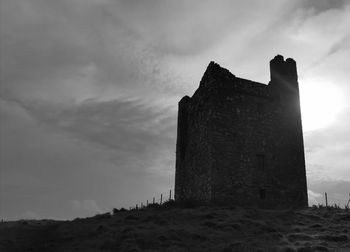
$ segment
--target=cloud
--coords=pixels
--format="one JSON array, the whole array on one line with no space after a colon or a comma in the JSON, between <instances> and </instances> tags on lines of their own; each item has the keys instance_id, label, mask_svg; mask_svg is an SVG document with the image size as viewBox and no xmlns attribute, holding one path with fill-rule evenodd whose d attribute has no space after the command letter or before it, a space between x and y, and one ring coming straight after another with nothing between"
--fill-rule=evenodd
<instances>
[{"instance_id":1,"label":"cloud","mask_svg":"<svg viewBox=\"0 0 350 252\"><path fill-rule=\"evenodd\" d=\"M26 1L19 0L3 3L1 10L1 37L6 38L2 44L2 56L1 65L3 77L2 86L2 97L25 101L38 99L61 103L70 103L94 97L113 98L123 96L151 94L157 92L164 93L165 85L156 85L152 83L163 83L163 77L159 76L158 63L149 51L149 46L135 36L118 17L112 14L107 5L102 2L98 6L75 1L63 1L52 3L45 1Z\"/></svg>"},{"instance_id":2,"label":"cloud","mask_svg":"<svg viewBox=\"0 0 350 252\"><path fill-rule=\"evenodd\" d=\"M112 101L108 102L88 101L82 104L68 108L55 106L45 103L31 104L26 107L19 103L0 99L0 120L2 124L0 128L1 195L2 214L7 218L15 218L21 216L23 210L31 207L33 211L42 213L41 218L73 218L81 214L67 207L67 200L72 197L76 199L99 198L100 208L106 211L116 207L127 207L139 201L147 199L151 200L155 194L168 191L172 187L175 162L174 157L175 141L174 137L176 118L167 109L148 107L138 101Z\"/></svg>"},{"instance_id":3,"label":"cloud","mask_svg":"<svg viewBox=\"0 0 350 252\"><path fill-rule=\"evenodd\" d=\"M151 41L154 46L155 51L163 55L176 55L180 56L189 55L194 56L198 54L211 49L224 41L234 32L237 38L251 28L251 18L255 17L264 21L262 13L271 12L281 7L284 1L272 1L269 5L263 4L259 1L253 1L235 2L224 0L214 4L212 1L188 1L183 0L175 2L151 1L120 1L118 5L122 11L117 12L135 33L139 34L147 41ZM241 29L244 24L245 29ZM252 10L251 6L255 6Z\"/></svg>"},{"instance_id":4,"label":"cloud","mask_svg":"<svg viewBox=\"0 0 350 252\"><path fill-rule=\"evenodd\" d=\"M30 103L23 105L29 114L38 121L67 135L73 138L79 139L89 144L96 145L115 152L113 159L119 165L127 165L131 162L135 167L133 170L145 171L154 166L153 160L156 160L156 156L162 156L167 160L174 160L171 153L175 146L176 118L176 113L173 108L159 108L146 104L141 101L125 100L116 100L105 102L101 102L93 100L88 100L83 103L68 107L63 107L53 106L45 102L40 102ZM142 162L142 168L134 164ZM169 156L164 155L164 149L166 152Z\"/></svg>"},{"instance_id":5,"label":"cloud","mask_svg":"<svg viewBox=\"0 0 350 252\"><path fill-rule=\"evenodd\" d=\"M325 61L325 58L334 53L349 47L348 38L347 38L350 34L348 28L350 20L349 16L350 10L350 4L345 4L345 1L330 1L316 1L321 3L310 6L315 6L311 10L317 10L317 6L327 5L329 8L321 8L316 13L312 11L306 6L301 5L302 9L300 9L297 18L298 21L294 31L290 36L301 45L309 48L310 51L305 56L310 57L310 55L315 63L321 63ZM331 5L337 2L342 2L342 5L339 4ZM322 26L318 25L322 22ZM328 4L321 4L322 3L330 3ZM314 1L307 1L306 3L310 2Z\"/></svg>"},{"instance_id":6,"label":"cloud","mask_svg":"<svg viewBox=\"0 0 350 252\"><path fill-rule=\"evenodd\" d=\"M342 50L347 48L348 50L350 47L350 32L349 32L342 37L332 45L327 54L327 56L329 56L338 52Z\"/></svg>"},{"instance_id":7,"label":"cloud","mask_svg":"<svg viewBox=\"0 0 350 252\"><path fill-rule=\"evenodd\" d=\"M328 11L334 9L341 9L345 7L347 3L347 1L345 0L305 0L301 1L301 8L303 8L309 11L311 11L315 14L318 14L322 12Z\"/></svg>"}]
</instances>

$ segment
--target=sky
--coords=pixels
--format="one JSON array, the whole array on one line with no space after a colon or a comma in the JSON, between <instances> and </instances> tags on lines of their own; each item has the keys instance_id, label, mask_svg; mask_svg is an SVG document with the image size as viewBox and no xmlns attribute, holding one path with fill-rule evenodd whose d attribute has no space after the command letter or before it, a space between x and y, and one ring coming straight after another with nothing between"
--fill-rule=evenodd
<instances>
[{"instance_id":1,"label":"sky","mask_svg":"<svg viewBox=\"0 0 350 252\"><path fill-rule=\"evenodd\" d=\"M303 119L306 165L310 204L324 203L323 193L328 192L328 201L343 206L349 201L350 185L350 0L246 0L242 1L176 0L0 0L0 71L0 218L8 220L31 218L71 219L109 211L113 208L128 207L169 194L169 190L174 188L177 103L184 95L192 95L197 88L202 75L211 60L230 70L234 75L267 84L269 80L269 61L278 53L297 61Z\"/></svg>"}]
</instances>

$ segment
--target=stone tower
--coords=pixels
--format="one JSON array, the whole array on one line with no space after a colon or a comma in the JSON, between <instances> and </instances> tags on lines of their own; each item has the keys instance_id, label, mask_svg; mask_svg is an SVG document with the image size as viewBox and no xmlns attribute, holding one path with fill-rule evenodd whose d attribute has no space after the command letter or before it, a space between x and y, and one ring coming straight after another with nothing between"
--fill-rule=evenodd
<instances>
[{"instance_id":1,"label":"stone tower","mask_svg":"<svg viewBox=\"0 0 350 252\"><path fill-rule=\"evenodd\" d=\"M197 89L192 97L184 96L179 103L176 157L175 196L176 201L195 200L204 203L212 202L218 204L250 205L264 207L275 207L308 206L304 151L296 63L292 58L284 59L282 55L277 55L270 63L271 80L267 85L236 77L228 71L211 61Z\"/></svg>"}]
</instances>

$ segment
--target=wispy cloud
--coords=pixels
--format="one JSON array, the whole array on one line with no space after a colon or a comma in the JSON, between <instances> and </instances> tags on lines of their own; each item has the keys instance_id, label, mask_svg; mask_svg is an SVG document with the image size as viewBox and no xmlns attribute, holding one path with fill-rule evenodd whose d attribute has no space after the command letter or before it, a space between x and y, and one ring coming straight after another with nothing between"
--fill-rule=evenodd
<instances>
[{"instance_id":1,"label":"wispy cloud","mask_svg":"<svg viewBox=\"0 0 350 252\"><path fill-rule=\"evenodd\" d=\"M87 100L74 106L63 106L51 105L50 103L37 101L23 105L31 115L39 121L71 134L74 137L78 137L91 142L100 144L108 148L124 150L133 150L140 151L144 146L137 147L141 144L152 146L156 144L160 144L165 141L174 141L174 134L172 133L176 128L176 113L173 108L159 108L143 102L139 100L121 100L104 101Z\"/></svg>"},{"instance_id":2,"label":"wispy cloud","mask_svg":"<svg viewBox=\"0 0 350 252\"><path fill-rule=\"evenodd\" d=\"M2 213L8 218L21 215L20 210L31 205L34 211L42 213L42 217L51 216L71 218L79 214L66 207L67 198L74 197L99 198L104 210L118 206L127 206L147 197L151 199L155 194L171 188L174 163L175 137L170 133L175 131L175 116L167 110L149 107L136 101L116 101L104 102L88 101L78 106L69 108L53 106L48 103L31 104L24 107L20 104L2 100L0 114L2 124L0 152L1 156L1 187Z\"/></svg>"},{"instance_id":3,"label":"wispy cloud","mask_svg":"<svg viewBox=\"0 0 350 252\"><path fill-rule=\"evenodd\" d=\"M315 15L316 15L320 13L335 9L342 9L346 6L347 2L346 0L302 0L301 2L300 0L301 6L300 4L301 8L308 10L306 11L310 11Z\"/></svg>"}]
</instances>

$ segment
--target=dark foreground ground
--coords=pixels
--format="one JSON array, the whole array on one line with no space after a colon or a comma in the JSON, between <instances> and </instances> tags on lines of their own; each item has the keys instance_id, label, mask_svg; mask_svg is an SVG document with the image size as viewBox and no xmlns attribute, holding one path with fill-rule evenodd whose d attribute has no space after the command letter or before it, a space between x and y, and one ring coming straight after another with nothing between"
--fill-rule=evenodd
<instances>
[{"instance_id":1,"label":"dark foreground ground","mask_svg":"<svg viewBox=\"0 0 350 252\"><path fill-rule=\"evenodd\" d=\"M78 219L71 221L32 220L0 223L0 251L141 251L350 251L350 211L342 209L310 208L299 210L285 210L281 211L234 208L204 207L191 208L146 209L135 211L119 211L112 215L106 214L84 219Z\"/></svg>"}]
</instances>

